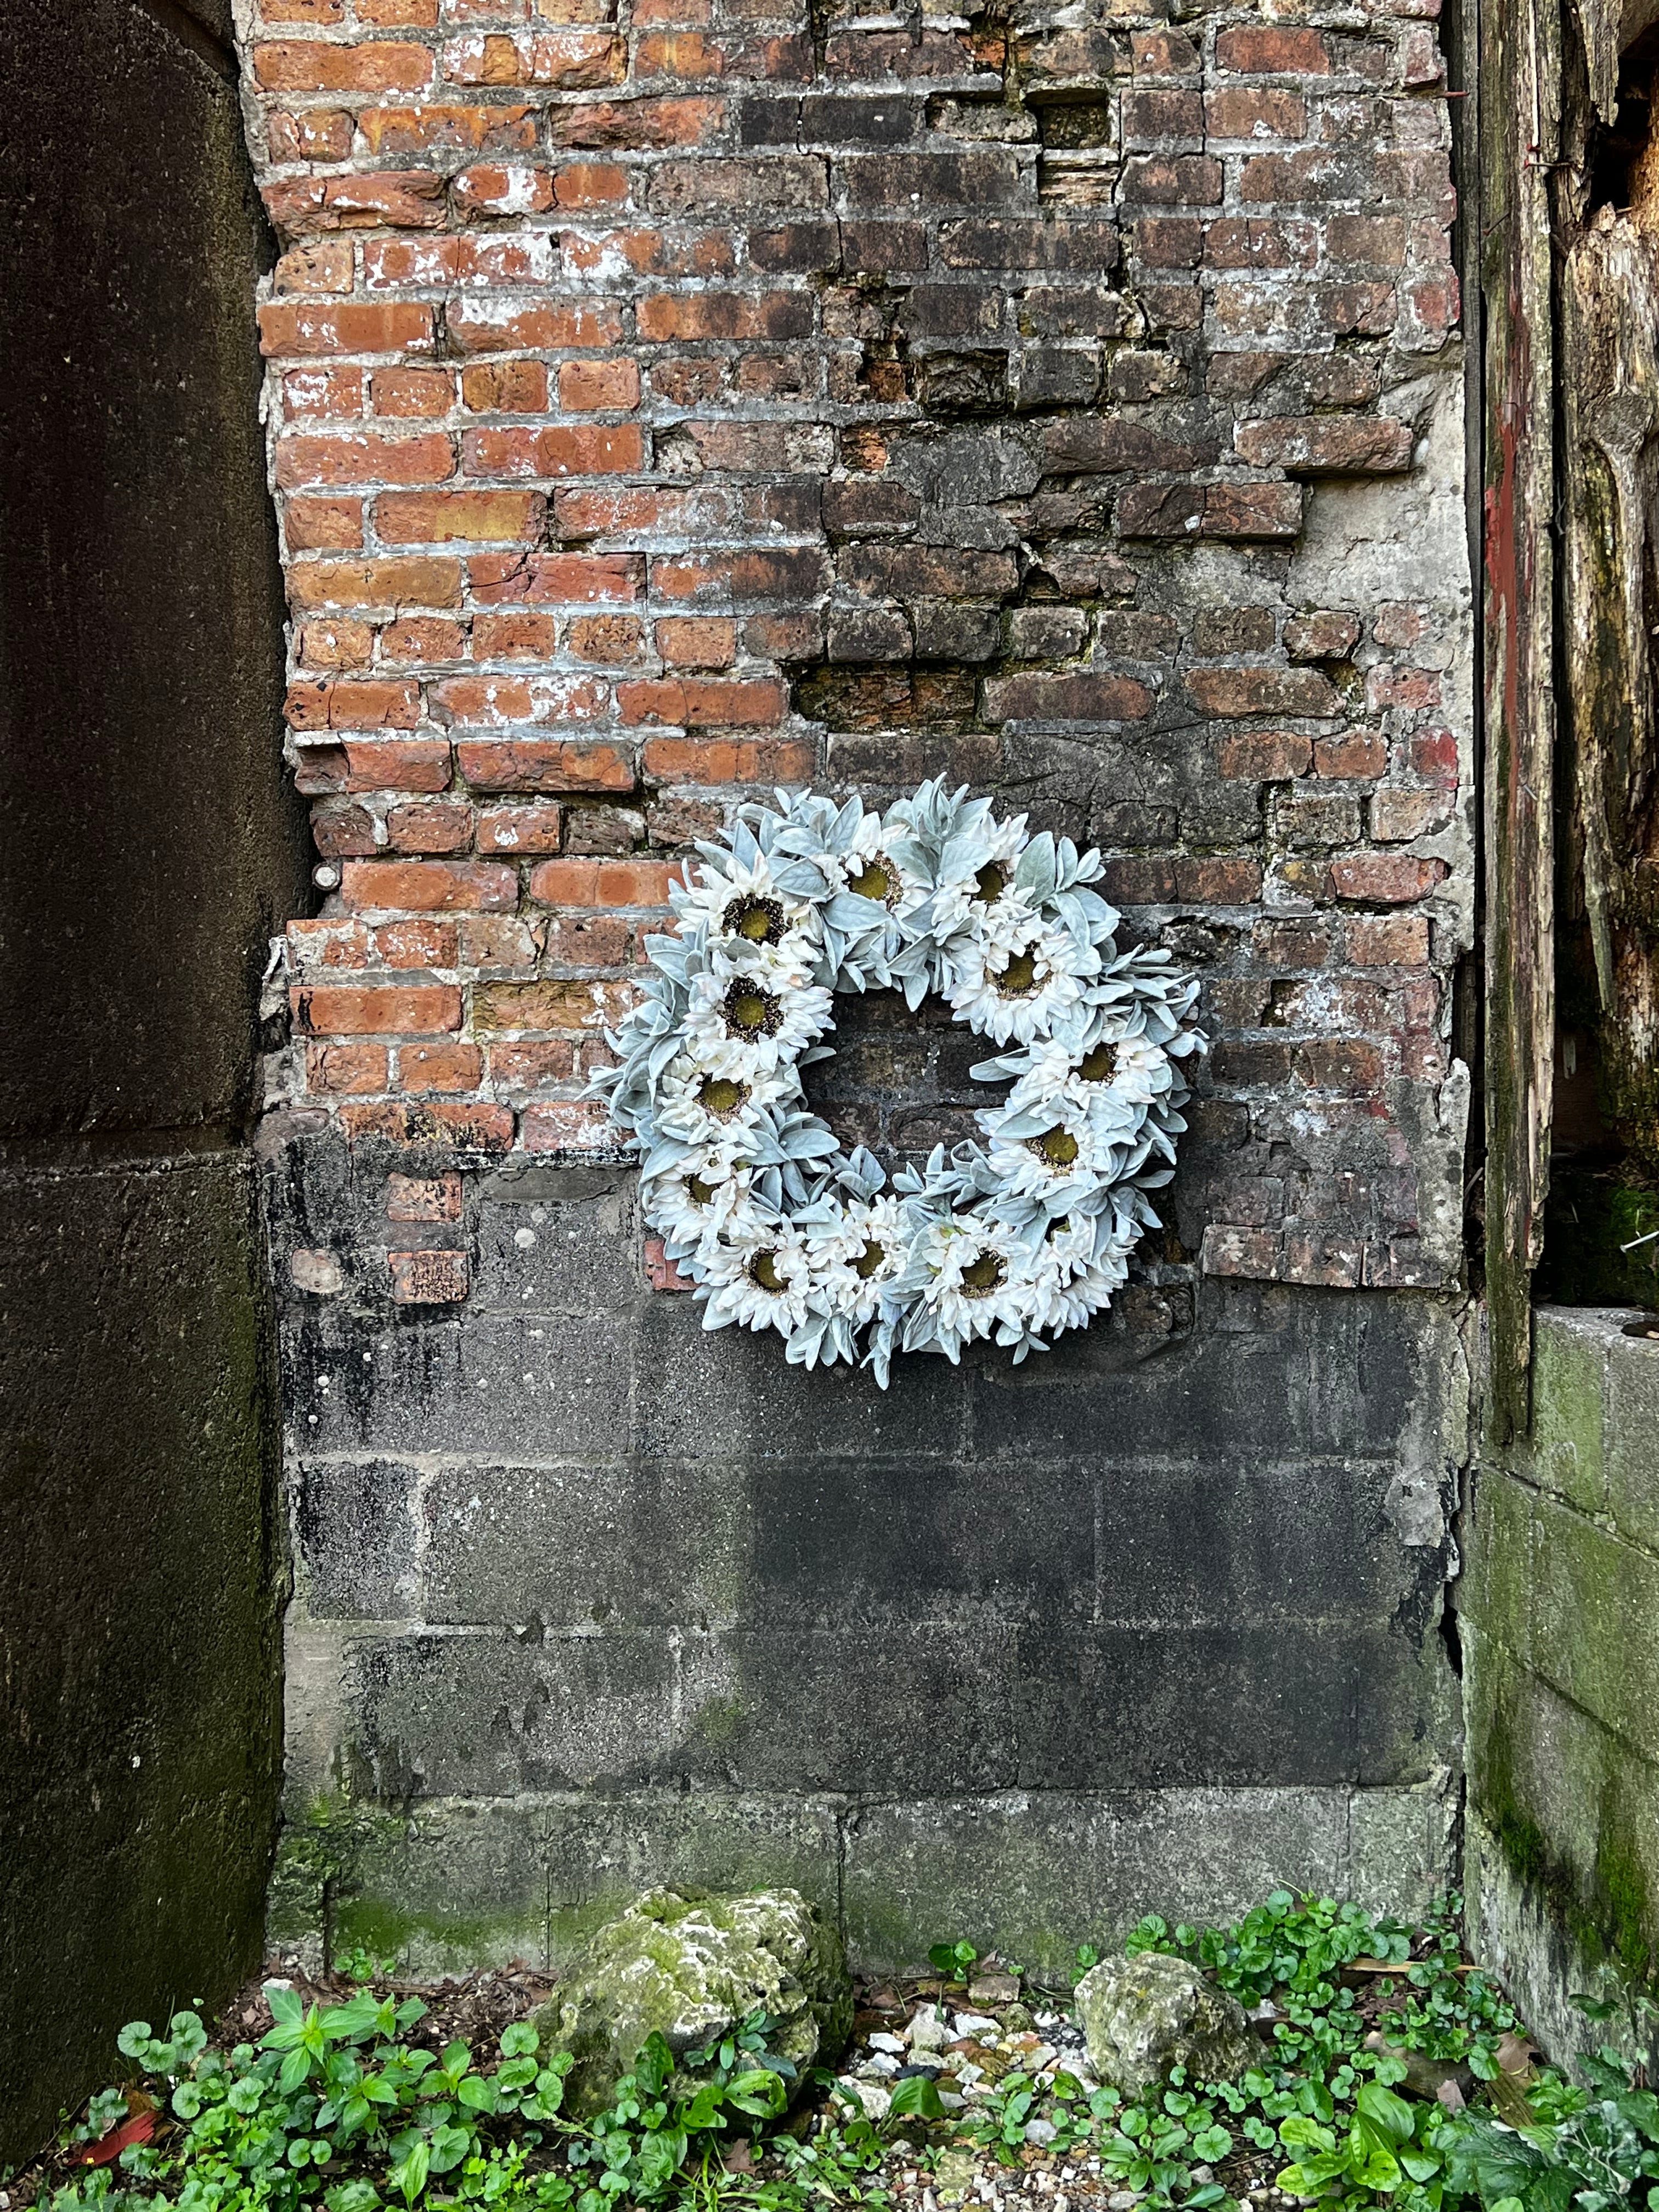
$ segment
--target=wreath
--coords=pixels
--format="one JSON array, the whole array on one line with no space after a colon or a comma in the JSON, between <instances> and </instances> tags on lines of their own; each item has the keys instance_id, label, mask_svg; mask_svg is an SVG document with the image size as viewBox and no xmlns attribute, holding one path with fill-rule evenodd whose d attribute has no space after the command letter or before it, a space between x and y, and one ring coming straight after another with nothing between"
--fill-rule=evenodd
<instances>
[{"instance_id":1,"label":"wreath","mask_svg":"<svg viewBox=\"0 0 1659 2212\"><path fill-rule=\"evenodd\" d=\"M705 1302L704 1326L778 1329L792 1364L862 1360L884 1389L894 1350L939 1352L956 1363L965 1344L992 1335L1019 1360L1109 1304L1141 1233L1159 1224L1147 1194L1170 1181L1188 1090L1181 1065L1203 1041L1186 1023L1198 991L1160 950L1115 949L1117 915L1096 890L1100 854L993 815L991 802L932 781L879 813L807 791L740 807L727 841L701 843L670 894L676 928L646 939L647 966L635 1004L608 1041L617 1057L589 1086L640 1143L643 1214ZM866 1147L846 1153L802 1092L802 1069L828 1056L835 994L897 987L914 1012L931 991L999 1051L971 1069L975 1079L1012 1087L975 1116L982 1136L888 1175Z\"/></svg>"}]
</instances>

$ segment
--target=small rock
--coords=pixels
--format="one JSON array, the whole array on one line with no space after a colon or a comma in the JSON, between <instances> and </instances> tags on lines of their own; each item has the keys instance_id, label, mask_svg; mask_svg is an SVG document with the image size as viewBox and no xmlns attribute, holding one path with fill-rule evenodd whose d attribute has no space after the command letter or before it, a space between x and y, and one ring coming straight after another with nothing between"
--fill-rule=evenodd
<instances>
[{"instance_id":1,"label":"small rock","mask_svg":"<svg viewBox=\"0 0 1659 2212\"><path fill-rule=\"evenodd\" d=\"M771 2016L773 2048L802 2070L836 2057L847 2042L853 2015L852 1992L838 1937L805 1899L793 1890L697 1897L663 1889L647 1893L594 1935L582 1965L568 1984L532 2016L546 2051L569 2050L576 2059L567 2086L567 2106L579 2117L604 2108L653 2031L660 2032L676 2058L717 2039L757 2008Z\"/></svg>"},{"instance_id":2,"label":"small rock","mask_svg":"<svg viewBox=\"0 0 1659 2212\"><path fill-rule=\"evenodd\" d=\"M1037 2118L1028 2122L1024 2131L1026 2142L1040 2146L1053 2142L1059 2131L1054 2124Z\"/></svg>"},{"instance_id":3,"label":"small rock","mask_svg":"<svg viewBox=\"0 0 1659 2212\"><path fill-rule=\"evenodd\" d=\"M866 2077L884 2078L896 2075L900 2070L898 2060L885 2051L872 2052L859 2070Z\"/></svg>"},{"instance_id":4,"label":"small rock","mask_svg":"<svg viewBox=\"0 0 1659 2212\"><path fill-rule=\"evenodd\" d=\"M988 1973L969 1982L968 1992L970 2003L987 2008L1014 2003L1018 1999L1019 1984L1017 1977L1002 1973Z\"/></svg>"},{"instance_id":5,"label":"small rock","mask_svg":"<svg viewBox=\"0 0 1659 2212\"><path fill-rule=\"evenodd\" d=\"M975 2179L975 2160L971 2154L965 2151L948 2149L939 2153L934 2170L934 2185L939 2203L946 2205L962 2203Z\"/></svg>"},{"instance_id":6,"label":"small rock","mask_svg":"<svg viewBox=\"0 0 1659 2212\"><path fill-rule=\"evenodd\" d=\"M1091 2063L1101 2077L1127 2096L1139 2098L1182 2065L1192 2081L1230 2081L1261 2062L1261 2046L1237 2000L1211 1984L1187 1961L1149 1951L1138 1956L1106 1959L1088 1972L1076 1988L1076 2002Z\"/></svg>"},{"instance_id":7,"label":"small rock","mask_svg":"<svg viewBox=\"0 0 1659 2212\"><path fill-rule=\"evenodd\" d=\"M878 2031L870 2034L867 2039L871 2050L890 2054L900 2054L906 2045L899 2037L885 2031Z\"/></svg>"},{"instance_id":8,"label":"small rock","mask_svg":"<svg viewBox=\"0 0 1659 2212\"><path fill-rule=\"evenodd\" d=\"M842 2086L856 2097L862 2106L866 2118L872 2122L879 2122L886 2117L891 2100L891 2092L881 2083L854 2077L842 2077Z\"/></svg>"},{"instance_id":9,"label":"small rock","mask_svg":"<svg viewBox=\"0 0 1659 2212\"><path fill-rule=\"evenodd\" d=\"M954 2021L955 2032L958 2038L980 2036L1000 2032L1001 2023L994 2018L967 2012L956 2014Z\"/></svg>"},{"instance_id":10,"label":"small rock","mask_svg":"<svg viewBox=\"0 0 1659 2212\"><path fill-rule=\"evenodd\" d=\"M1109 2212L1130 2212L1139 2201L1134 2193L1127 2191L1118 2191L1112 2193L1107 2199Z\"/></svg>"},{"instance_id":11,"label":"small rock","mask_svg":"<svg viewBox=\"0 0 1659 2212\"><path fill-rule=\"evenodd\" d=\"M909 2046L915 2052L941 2051L945 2049L951 2039L951 2031L937 2016L931 2007L920 2008L909 2024L908 2035Z\"/></svg>"}]
</instances>

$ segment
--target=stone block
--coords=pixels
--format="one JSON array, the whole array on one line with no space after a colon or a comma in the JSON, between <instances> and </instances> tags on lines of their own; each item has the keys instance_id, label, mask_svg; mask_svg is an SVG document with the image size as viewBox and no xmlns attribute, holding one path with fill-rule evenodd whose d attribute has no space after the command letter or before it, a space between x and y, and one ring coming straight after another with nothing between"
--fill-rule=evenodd
<instances>
[{"instance_id":1,"label":"stone block","mask_svg":"<svg viewBox=\"0 0 1659 2212\"><path fill-rule=\"evenodd\" d=\"M295 1529L306 1583L306 1608L314 1617L393 1619L413 1613L416 1596L416 1475L405 1463L378 1460L302 1462L295 1475Z\"/></svg>"},{"instance_id":2,"label":"stone block","mask_svg":"<svg viewBox=\"0 0 1659 2212\"><path fill-rule=\"evenodd\" d=\"M1553 1309L1538 1312L1534 1317L1531 1449L1524 1454L1524 1470L1546 1488L1585 1511L1599 1510L1607 1495L1602 1425L1605 1418L1607 1340L1612 1332L1606 1317L1595 1310Z\"/></svg>"},{"instance_id":3,"label":"stone block","mask_svg":"<svg viewBox=\"0 0 1659 2212\"><path fill-rule=\"evenodd\" d=\"M580 1315L627 1306L639 1293L635 1250L636 1177L616 1170L530 1167L501 1171L485 1179L481 1192L476 1304L513 1310Z\"/></svg>"}]
</instances>

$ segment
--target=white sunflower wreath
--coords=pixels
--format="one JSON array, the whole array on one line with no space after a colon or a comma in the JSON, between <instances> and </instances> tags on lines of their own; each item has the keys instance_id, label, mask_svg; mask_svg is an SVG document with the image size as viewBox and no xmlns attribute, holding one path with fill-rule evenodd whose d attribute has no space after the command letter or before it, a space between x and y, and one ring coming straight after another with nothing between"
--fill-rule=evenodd
<instances>
[{"instance_id":1,"label":"white sunflower wreath","mask_svg":"<svg viewBox=\"0 0 1659 2212\"><path fill-rule=\"evenodd\" d=\"M884 1389L895 1349L959 1356L964 1345L991 1334L1018 1360L1108 1304L1143 1231L1159 1225L1147 1194L1170 1181L1188 1090L1180 1066L1203 1041L1186 1023L1198 991L1158 951L1115 949L1116 913L1090 884L1102 873L1099 854L993 817L991 803L934 780L880 814L807 791L741 808L727 842L702 844L671 894L675 933L649 937L641 996L610 1042L618 1062L593 1079L616 1122L640 1140L645 1218L706 1302L704 1327L776 1328L793 1364L863 1360ZM1012 1090L976 1115L985 1142L936 1147L923 1166L887 1173L863 1146L848 1156L804 1097L801 1069L829 1055L834 994L896 986L915 1011L931 990L1000 1051L971 1073Z\"/></svg>"}]
</instances>

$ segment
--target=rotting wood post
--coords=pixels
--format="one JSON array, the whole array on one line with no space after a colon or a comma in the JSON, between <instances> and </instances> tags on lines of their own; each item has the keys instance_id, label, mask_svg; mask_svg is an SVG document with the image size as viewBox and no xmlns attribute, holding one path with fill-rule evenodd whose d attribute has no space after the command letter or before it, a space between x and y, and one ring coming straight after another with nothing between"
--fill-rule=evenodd
<instances>
[{"instance_id":1,"label":"rotting wood post","mask_svg":"<svg viewBox=\"0 0 1659 2212\"><path fill-rule=\"evenodd\" d=\"M1504 1440L1528 1422L1531 1273L1538 1260L1547 1179L1553 1035L1553 367L1549 173L1559 148L1562 43L1556 0L1516 0L1484 10L1481 44L1483 287L1487 337L1484 496L1486 945L1486 1269L1492 1427Z\"/></svg>"}]
</instances>

